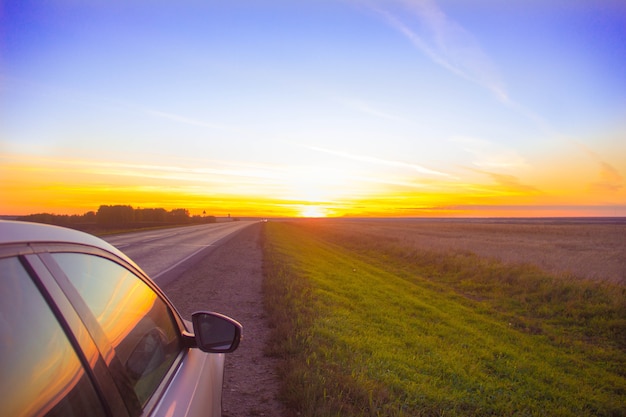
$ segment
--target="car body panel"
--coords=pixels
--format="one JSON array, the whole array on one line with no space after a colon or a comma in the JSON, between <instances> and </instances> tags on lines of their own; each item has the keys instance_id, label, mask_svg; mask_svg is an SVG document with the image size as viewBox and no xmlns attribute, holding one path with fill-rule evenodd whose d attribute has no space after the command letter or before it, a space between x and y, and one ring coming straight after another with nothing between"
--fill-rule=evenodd
<instances>
[{"instance_id":1,"label":"car body panel","mask_svg":"<svg viewBox=\"0 0 626 417\"><path fill-rule=\"evenodd\" d=\"M171 381L150 415L155 417L184 416L221 416L221 390L207 390L206 387L222 387L223 381L223 372L215 372L216 369L223 369L224 361L224 354L207 354L197 349L189 349L185 359L181 363Z\"/></svg>"}]
</instances>

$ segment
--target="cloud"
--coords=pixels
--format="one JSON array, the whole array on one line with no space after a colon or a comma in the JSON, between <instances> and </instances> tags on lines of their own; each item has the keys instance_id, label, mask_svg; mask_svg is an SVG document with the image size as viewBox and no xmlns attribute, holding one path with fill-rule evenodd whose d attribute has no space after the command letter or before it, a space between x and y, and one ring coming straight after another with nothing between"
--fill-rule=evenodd
<instances>
[{"instance_id":1,"label":"cloud","mask_svg":"<svg viewBox=\"0 0 626 417\"><path fill-rule=\"evenodd\" d=\"M481 139L463 136L459 136L450 139L451 142L458 145L464 150L474 156L472 163L476 166L487 169L512 169L527 168L528 164L523 157L513 150L496 143Z\"/></svg>"},{"instance_id":2,"label":"cloud","mask_svg":"<svg viewBox=\"0 0 626 417\"><path fill-rule=\"evenodd\" d=\"M600 181L592 182L589 186L590 191L604 193L613 193L618 192L624 188L624 179L617 169L605 162L599 160L600 168Z\"/></svg>"},{"instance_id":3,"label":"cloud","mask_svg":"<svg viewBox=\"0 0 626 417\"><path fill-rule=\"evenodd\" d=\"M363 100L355 99L340 99L339 102L345 106L365 114L379 118L399 122L409 122L408 120L394 114L382 110L377 106L375 106L368 102Z\"/></svg>"},{"instance_id":4,"label":"cloud","mask_svg":"<svg viewBox=\"0 0 626 417\"><path fill-rule=\"evenodd\" d=\"M518 177L512 175L493 172L475 169L471 169L472 171L489 176L496 184L496 188L509 192L526 194L531 193L531 194L540 193L540 190L533 186L529 185L523 184Z\"/></svg>"},{"instance_id":5,"label":"cloud","mask_svg":"<svg viewBox=\"0 0 626 417\"><path fill-rule=\"evenodd\" d=\"M149 163L135 163L89 159L62 159L50 157L39 157L0 153L0 161L12 161L11 170L40 172L53 174L57 173L70 174L84 179L94 175L98 176L124 178L129 182L133 178L158 181L162 184L176 182L183 184L212 184L216 183L225 184L253 183L259 186L278 182L285 174L276 167L258 164L250 164L228 161L197 161L194 165L187 162L181 165Z\"/></svg>"},{"instance_id":6,"label":"cloud","mask_svg":"<svg viewBox=\"0 0 626 417\"><path fill-rule=\"evenodd\" d=\"M600 155L581 142L574 141L574 144L578 146L581 150L595 161L599 166L599 180L588 184L589 191L596 193L616 193L620 191L624 188L625 182L623 177L619 171L613 166L602 159Z\"/></svg>"},{"instance_id":7,"label":"cloud","mask_svg":"<svg viewBox=\"0 0 626 417\"><path fill-rule=\"evenodd\" d=\"M437 64L457 75L489 89L502 103L511 104L506 90L496 67L472 34L445 14L433 0L406 0L402 2L411 15L400 17L401 13L397 11L390 11L389 7L390 3L385 3L386 8L373 8L393 27L401 33L433 61Z\"/></svg>"},{"instance_id":8,"label":"cloud","mask_svg":"<svg viewBox=\"0 0 626 417\"><path fill-rule=\"evenodd\" d=\"M184 124L194 126L204 127L206 128L224 131L235 131L240 130L235 127L207 122L183 116L176 114L165 112L149 109L141 109L146 113L150 115Z\"/></svg>"},{"instance_id":9,"label":"cloud","mask_svg":"<svg viewBox=\"0 0 626 417\"><path fill-rule=\"evenodd\" d=\"M532 186L523 184L521 182L518 178L512 175L495 173L489 172L483 172L488 175L500 186L510 191L527 193L529 192L534 193L539 191L538 189Z\"/></svg>"},{"instance_id":10,"label":"cloud","mask_svg":"<svg viewBox=\"0 0 626 417\"><path fill-rule=\"evenodd\" d=\"M374 164L405 168L416 171L422 174L449 177L453 177L452 175L443 172L430 169L417 164L406 163L402 161L388 160L375 157L344 152L318 147L310 146L306 146L310 149L316 151L334 155L357 161L365 162Z\"/></svg>"}]
</instances>

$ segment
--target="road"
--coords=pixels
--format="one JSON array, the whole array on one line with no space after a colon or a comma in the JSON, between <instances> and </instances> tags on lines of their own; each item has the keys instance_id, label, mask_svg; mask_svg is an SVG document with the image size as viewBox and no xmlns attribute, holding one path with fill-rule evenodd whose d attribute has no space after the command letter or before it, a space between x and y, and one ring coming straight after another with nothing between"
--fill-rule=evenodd
<instances>
[{"instance_id":1,"label":"road","mask_svg":"<svg viewBox=\"0 0 626 417\"><path fill-rule=\"evenodd\" d=\"M226 240L229 236L256 222L254 221L236 221L238 222L216 223L212 224L136 232L104 237L105 240L122 251L136 263L154 280L161 285L170 280L173 271L204 251L216 246L222 241Z\"/></svg>"}]
</instances>

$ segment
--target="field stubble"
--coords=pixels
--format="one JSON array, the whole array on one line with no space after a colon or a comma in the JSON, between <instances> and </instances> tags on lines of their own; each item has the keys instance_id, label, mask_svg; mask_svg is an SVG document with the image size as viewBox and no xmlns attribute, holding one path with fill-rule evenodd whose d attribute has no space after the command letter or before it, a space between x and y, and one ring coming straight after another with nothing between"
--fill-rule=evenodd
<instances>
[{"instance_id":1,"label":"field stubble","mask_svg":"<svg viewBox=\"0 0 626 417\"><path fill-rule=\"evenodd\" d=\"M611 224L590 222L567 222L534 220L509 222L503 221L497 222L476 220L458 221L410 221L360 220L350 221L329 219L323 222L326 227L341 225L336 231L348 235L355 236L362 235L382 241L391 242L414 249L441 252L465 252L511 264L530 264L549 272L567 277L597 280L615 283L626 284L626 223L617 221Z\"/></svg>"}]
</instances>

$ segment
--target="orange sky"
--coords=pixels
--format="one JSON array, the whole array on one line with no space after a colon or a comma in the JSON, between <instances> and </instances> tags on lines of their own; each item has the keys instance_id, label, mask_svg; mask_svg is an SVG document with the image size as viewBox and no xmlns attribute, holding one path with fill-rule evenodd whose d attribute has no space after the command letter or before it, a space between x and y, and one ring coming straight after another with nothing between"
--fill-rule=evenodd
<instances>
[{"instance_id":1,"label":"orange sky","mask_svg":"<svg viewBox=\"0 0 626 417\"><path fill-rule=\"evenodd\" d=\"M429 178L411 177L405 166L383 172L388 176L376 178L354 175L354 171L341 172L335 169L325 171L324 167L302 169L265 165L221 165L213 169L183 165L145 165L132 163L106 162L99 160L1 155L0 175L1 215L19 215L46 212L58 214L83 214L89 211L96 211L101 204L127 204L137 207L187 208L193 214L248 216L278 217L285 216L452 216L457 217L626 216L626 190L620 164L626 160L626 154L622 148L608 162L578 147L560 148L562 158L543 154L538 164L542 169L520 166L512 174L496 173L477 167L461 167L445 175L433 175Z\"/></svg>"}]
</instances>

